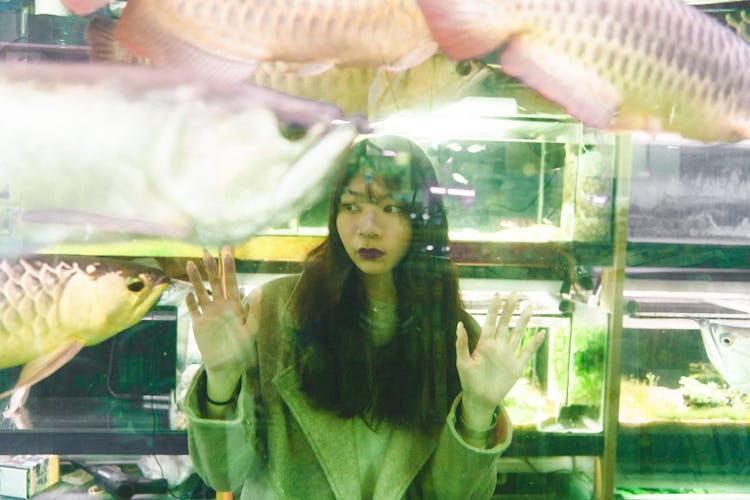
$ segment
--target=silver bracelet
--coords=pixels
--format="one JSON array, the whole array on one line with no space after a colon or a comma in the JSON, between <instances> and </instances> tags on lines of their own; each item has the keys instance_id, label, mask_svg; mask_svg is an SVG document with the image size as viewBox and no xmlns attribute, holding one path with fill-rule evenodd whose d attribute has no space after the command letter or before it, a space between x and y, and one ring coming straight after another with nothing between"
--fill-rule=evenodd
<instances>
[{"instance_id":1,"label":"silver bracelet","mask_svg":"<svg viewBox=\"0 0 750 500\"><path fill-rule=\"evenodd\" d=\"M458 420L459 428L462 434L471 440L480 441L486 440L497 425L497 421L500 410L499 404L493 411L491 424L487 428L478 430L467 425L463 416L463 411L459 412L459 416Z\"/></svg>"}]
</instances>

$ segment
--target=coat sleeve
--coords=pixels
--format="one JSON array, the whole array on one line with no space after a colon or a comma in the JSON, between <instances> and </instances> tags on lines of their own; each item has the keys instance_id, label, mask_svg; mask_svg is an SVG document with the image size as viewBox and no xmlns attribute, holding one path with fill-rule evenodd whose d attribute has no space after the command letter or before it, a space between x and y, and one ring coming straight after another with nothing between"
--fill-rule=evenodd
<instances>
[{"instance_id":1,"label":"coat sleeve","mask_svg":"<svg viewBox=\"0 0 750 500\"><path fill-rule=\"evenodd\" d=\"M421 498L450 499L489 499L493 495L497 480L497 458L509 447L512 437L512 426L505 409L501 407L494 433L494 441L489 448L478 448L464 441L456 428L457 411L461 398L460 394L454 401L439 439L437 450L426 470L422 486Z\"/></svg>"},{"instance_id":2,"label":"coat sleeve","mask_svg":"<svg viewBox=\"0 0 750 500\"><path fill-rule=\"evenodd\" d=\"M425 472L420 497L424 498L447 499L489 499L493 495L497 480L497 458L509 447L512 437L512 425L506 410L501 407L494 433L494 442L489 448L478 448L464 441L456 428L457 413L461 399L460 393L455 399L446 418L446 423L440 436L437 449ZM470 348L474 348L480 335L481 327L466 311L462 311L460 318L468 332Z\"/></svg>"},{"instance_id":3,"label":"coat sleeve","mask_svg":"<svg viewBox=\"0 0 750 500\"><path fill-rule=\"evenodd\" d=\"M185 410L188 421L187 429L189 453L196 471L209 486L218 491L238 491L255 467L260 467L262 463L261 448L257 442L257 432L258 418L254 395L249 386L247 373L243 374L235 413L231 418L223 420L204 418L203 408L206 392L206 381L205 372L202 368L192 383L185 399Z\"/></svg>"}]
</instances>

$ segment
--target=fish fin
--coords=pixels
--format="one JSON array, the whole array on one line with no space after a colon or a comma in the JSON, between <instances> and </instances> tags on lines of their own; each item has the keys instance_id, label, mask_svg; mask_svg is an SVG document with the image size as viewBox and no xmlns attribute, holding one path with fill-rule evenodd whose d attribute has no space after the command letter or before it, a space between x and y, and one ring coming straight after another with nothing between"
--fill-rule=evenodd
<instances>
[{"instance_id":1,"label":"fish fin","mask_svg":"<svg viewBox=\"0 0 750 500\"><path fill-rule=\"evenodd\" d=\"M71 360L85 345L79 340L69 340L55 350L39 358L33 360L24 366L14 387L0 394L0 400L12 394L16 393L19 389L27 388L49 376L59 369Z\"/></svg>"},{"instance_id":2,"label":"fish fin","mask_svg":"<svg viewBox=\"0 0 750 500\"><path fill-rule=\"evenodd\" d=\"M451 58L459 60L477 58L491 52L501 45L511 33L504 33L500 25L493 21L497 18L487 11L487 6L480 2L470 2L463 0L417 0L431 32L438 44L441 51Z\"/></svg>"},{"instance_id":3,"label":"fish fin","mask_svg":"<svg viewBox=\"0 0 750 500\"><path fill-rule=\"evenodd\" d=\"M149 13L137 3L126 6L114 30L114 36L131 52L138 58L148 60L155 66L177 67L218 80L229 82L243 82L253 74L257 66L258 61L228 59L205 51L165 31Z\"/></svg>"},{"instance_id":4,"label":"fish fin","mask_svg":"<svg viewBox=\"0 0 750 500\"><path fill-rule=\"evenodd\" d=\"M108 216L87 212L63 209L35 209L22 212L20 219L22 223L31 224L50 224L77 227L87 230L95 230L101 232L107 232L147 236L185 238L192 234L190 227L179 223L167 225L136 219L126 219Z\"/></svg>"},{"instance_id":5,"label":"fish fin","mask_svg":"<svg viewBox=\"0 0 750 500\"><path fill-rule=\"evenodd\" d=\"M316 63L303 64L295 65L295 68L293 72L296 76L305 77L317 76L333 68L335 64L332 62L314 62Z\"/></svg>"},{"instance_id":6,"label":"fish fin","mask_svg":"<svg viewBox=\"0 0 750 500\"><path fill-rule=\"evenodd\" d=\"M95 16L88 24L86 30L86 39L88 40L90 48L90 59L96 61L103 61L134 64L137 63L147 63L147 60L139 58L123 45L114 35L116 24L114 20L100 16Z\"/></svg>"},{"instance_id":7,"label":"fish fin","mask_svg":"<svg viewBox=\"0 0 750 500\"><path fill-rule=\"evenodd\" d=\"M516 78L546 98L561 105L569 114L587 125L602 129L608 129L621 105L621 95L612 84L599 77L597 73L587 68L563 54L553 51L547 46L533 42L522 37L514 37L500 55L499 61L504 72Z\"/></svg>"},{"instance_id":8,"label":"fish fin","mask_svg":"<svg viewBox=\"0 0 750 500\"><path fill-rule=\"evenodd\" d=\"M12 418L17 415L21 415L19 412L27 400L30 393L30 386L25 386L23 387L15 388L12 393L8 408L3 413L3 417L8 418ZM28 423L24 423L23 425L28 425Z\"/></svg>"},{"instance_id":9,"label":"fish fin","mask_svg":"<svg viewBox=\"0 0 750 500\"><path fill-rule=\"evenodd\" d=\"M109 3L109 0L61 0L62 5L75 15L80 17L85 16L103 7Z\"/></svg>"},{"instance_id":10,"label":"fish fin","mask_svg":"<svg viewBox=\"0 0 750 500\"><path fill-rule=\"evenodd\" d=\"M418 65L426 61L436 53L438 49L437 42L431 41L412 50L396 61L382 66L380 68L388 71L399 72L403 71Z\"/></svg>"}]
</instances>

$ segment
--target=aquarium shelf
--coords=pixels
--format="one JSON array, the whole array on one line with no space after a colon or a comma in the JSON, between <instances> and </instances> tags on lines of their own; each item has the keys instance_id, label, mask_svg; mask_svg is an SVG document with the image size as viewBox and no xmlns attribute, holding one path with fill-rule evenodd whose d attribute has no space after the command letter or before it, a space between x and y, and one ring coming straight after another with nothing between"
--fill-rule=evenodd
<instances>
[{"instance_id":1,"label":"aquarium shelf","mask_svg":"<svg viewBox=\"0 0 750 500\"><path fill-rule=\"evenodd\" d=\"M558 456L600 456L603 451L603 434L573 433L557 433L521 430L514 430L512 441L510 446L503 455L509 457L535 457Z\"/></svg>"},{"instance_id":2,"label":"aquarium shelf","mask_svg":"<svg viewBox=\"0 0 750 500\"><path fill-rule=\"evenodd\" d=\"M102 397L44 397L29 400L16 419L0 419L0 454L15 454L22 450L26 454L183 454L187 453L186 431L170 429L169 409L145 401L124 400Z\"/></svg>"},{"instance_id":3,"label":"aquarium shelf","mask_svg":"<svg viewBox=\"0 0 750 500\"><path fill-rule=\"evenodd\" d=\"M628 268L646 267L657 268L666 267L690 269L693 273L698 269L710 268L715 269L750 269L750 247L739 245L726 245L698 244L687 242L645 242L629 241L627 247L627 264Z\"/></svg>"},{"instance_id":4,"label":"aquarium shelf","mask_svg":"<svg viewBox=\"0 0 750 500\"><path fill-rule=\"evenodd\" d=\"M0 435L0 454L14 455L19 453L28 454L56 454L60 455L81 454L120 454L149 455L154 454L177 455L188 454L187 437L185 432L162 432L155 434L141 434L123 431L68 431L64 432L46 431L12 431L4 430Z\"/></svg>"},{"instance_id":5,"label":"aquarium shelf","mask_svg":"<svg viewBox=\"0 0 750 500\"><path fill-rule=\"evenodd\" d=\"M750 422L730 422L707 421L703 422L668 422L650 423L639 425L621 424L618 431L617 460L618 470L625 474L690 474L695 477L715 475L746 475L750 467Z\"/></svg>"}]
</instances>

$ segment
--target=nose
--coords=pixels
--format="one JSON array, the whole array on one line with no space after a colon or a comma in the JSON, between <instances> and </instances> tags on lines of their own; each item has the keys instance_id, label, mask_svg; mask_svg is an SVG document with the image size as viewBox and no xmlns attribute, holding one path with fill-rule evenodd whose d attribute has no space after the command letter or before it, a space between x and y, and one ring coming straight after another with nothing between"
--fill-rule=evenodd
<instances>
[{"instance_id":1,"label":"nose","mask_svg":"<svg viewBox=\"0 0 750 500\"><path fill-rule=\"evenodd\" d=\"M381 223L378 219L378 211L377 207L367 204L363 209L360 218L358 228L358 232L361 237L367 239L371 239L380 237L382 233Z\"/></svg>"}]
</instances>

